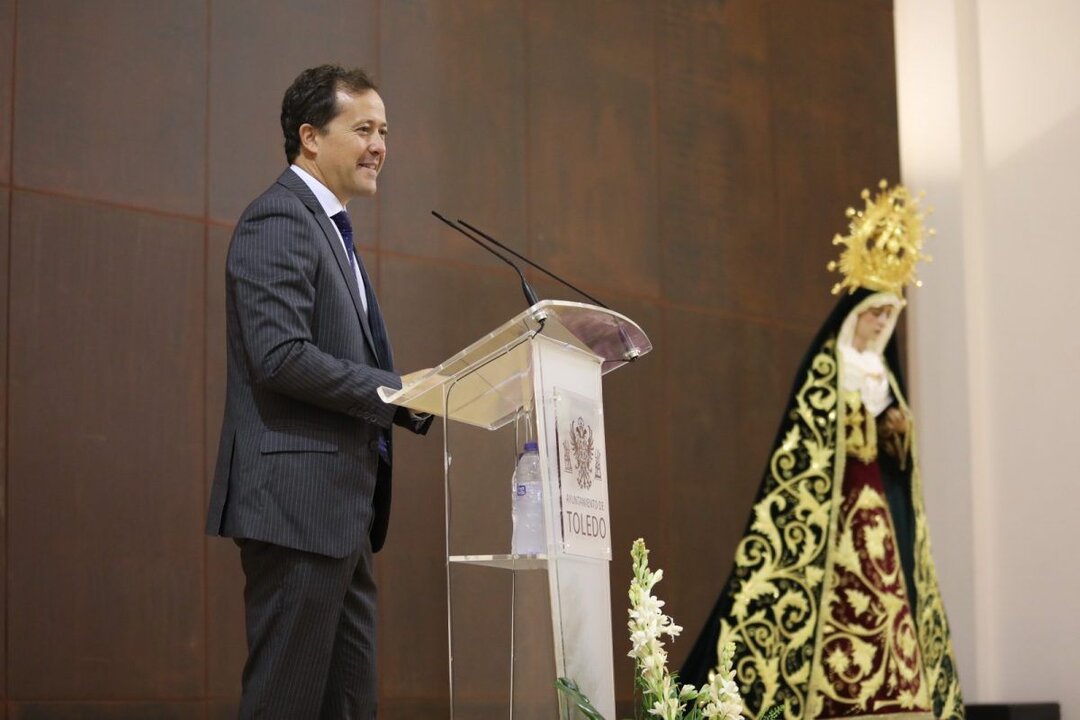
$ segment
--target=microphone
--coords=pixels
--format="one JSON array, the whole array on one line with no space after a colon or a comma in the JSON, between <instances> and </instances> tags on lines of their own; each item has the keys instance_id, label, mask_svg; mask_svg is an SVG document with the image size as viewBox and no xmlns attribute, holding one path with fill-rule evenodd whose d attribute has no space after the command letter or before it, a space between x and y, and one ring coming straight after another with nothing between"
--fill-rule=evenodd
<instances>
[{"instance_id":1,"label":"microphone","mask_svg":"<svg viewBox=\"0 0 1080 720\"><path fill-rule=\"evenodd\" d=\"M539 301L535 293L526 280L520 268L512 261L437 212L432 209L431 214L484 249L512 267L520 278L522 289L530 307L538 303Z\"/></svg>"},{"instance_id":2,"label":"microphone","mask_svg":"<svg viewBox=\"0 0 1080 720\"><path fill-rule=\"evenodd\" d=\"M459 217L458 222L462 225L476 233L503 250L510 253L521 260L559 282L563 285L578 293L604 309L610 309L607 305L535 262L503 244L494 238Z\"/></svg>"},{"instance_id":3,"label":"microphone","mask_svg":"<svg viewBox=\"0 0 1080 720\"><path fill-rule=\"evenodd\" d=\"M476 233L505 251L508 252L567 287L583 296L602 308L610 310L609 306L525 256L506 246L494 238L459 217L458 222L462 225ZM624 359L629 362L636 360L641 353L629 336L626 330L621 323L616 323L618 333L625 350Z\"/></svg>"}]
</instances>

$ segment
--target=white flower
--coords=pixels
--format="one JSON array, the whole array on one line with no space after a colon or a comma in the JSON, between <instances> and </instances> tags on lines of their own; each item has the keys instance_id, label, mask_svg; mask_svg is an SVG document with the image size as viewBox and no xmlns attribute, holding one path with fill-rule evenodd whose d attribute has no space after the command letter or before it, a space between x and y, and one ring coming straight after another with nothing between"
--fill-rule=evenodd
<instances>
[{"instance_id":1,"label":"white flower","mask_svg":"<svg viewBox=\"0 0 1080 720\"><path fill-rule=\"evenodd\" d=\"M719 672L710 673L709 682L702 690L700 698L708 701L703 710L703 717L708 718L720 718L724 720L742 720L743 703L737 685L734 681L733 657L735 648L734 643L727 643L721 655Z\"/></svg>"},{"instance_id":2,"label":"white flower","mask_svg":"<svg viewBox=\"0 0 1080 720\"><path fill-rule=\"evenodd\" d=\"M643 705L650 715L667 720L681 720L687 703L696 700L704 718L718 718L722 720L742 720L743 703L733 676L734 643L729 643L721 654L720 673L711 673L709 683L699 690L690 685L677 686L667 668L667 656L662 638L666 636L673 639L679 636L683 629L662 611L664 602L651 594L653 588L663 577L662 570L651 571L648 566L648 551L643 540L639 539L634 542L631 552L634 574L628 593L630 601L628 627L631 645L628 656L634 658L641 681Z\"/></svg>"}]
</instances>

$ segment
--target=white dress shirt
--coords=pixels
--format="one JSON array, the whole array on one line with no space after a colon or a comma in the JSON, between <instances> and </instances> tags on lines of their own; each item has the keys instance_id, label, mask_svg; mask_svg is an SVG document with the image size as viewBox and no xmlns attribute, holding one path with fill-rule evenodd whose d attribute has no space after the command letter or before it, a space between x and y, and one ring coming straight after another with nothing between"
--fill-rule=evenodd
<instances>
[{"instance_id":1,"label":"white dress shirt","mask_svg":"<svg viewBox=\"0 0 1080 720\"><path fill-rule=\"evenodd\" d=\"M290 168L311 190L320 204L324 212L331 218L339 212L347 211L345 207L335 195L324 185L310 174L293 163ZM359 269L359 258L357 258L354 270L361 300L365 313L368 306L366 287ZM344 240L336 224L331 222L347 257L350 255Z\"/></svg>"}]
</instances>

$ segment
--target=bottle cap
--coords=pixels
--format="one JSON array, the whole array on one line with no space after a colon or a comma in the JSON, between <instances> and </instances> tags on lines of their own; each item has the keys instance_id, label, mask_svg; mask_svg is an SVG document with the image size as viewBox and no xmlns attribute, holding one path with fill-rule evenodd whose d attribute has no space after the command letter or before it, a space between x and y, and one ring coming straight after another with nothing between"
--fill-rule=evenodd
<instances>
[{"instance_id":1,"label":"bottle cap","mask_svg":"<svg viewBox=\"0 0 1080 720\"><path fill-rule=\"evenodd\" d=\"M526 452L538 452L538 443L534 441L530 441L525 443L524 442L523 450Z\"/></svg>"}]
</instances>

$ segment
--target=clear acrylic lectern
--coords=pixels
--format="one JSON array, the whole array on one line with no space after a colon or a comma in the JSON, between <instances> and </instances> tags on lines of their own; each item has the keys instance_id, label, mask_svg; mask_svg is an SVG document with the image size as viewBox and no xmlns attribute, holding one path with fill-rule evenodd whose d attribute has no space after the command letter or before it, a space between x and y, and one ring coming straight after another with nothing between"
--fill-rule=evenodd
<instances>
[{"instance_id":1,"label":"clear acrylic lectern","mask_svg":"<svg viewBox=\"0 0 1080 720\"><path fill-rule=\"evenodd\" d=\"M443 417L451 718L464 720L573 718L572 709L555 690L556 677L572 678L607 718L615 715L610 587L611 532L600 376L652 350L651 342L635 322L613 311L581 303L547 300L536 304L433 369L407 376L402 390L379 389L385 401ZM514 555L511 551L512 475L524 442L538 443L547 552Z\"/></svg>"}]
</instances>

